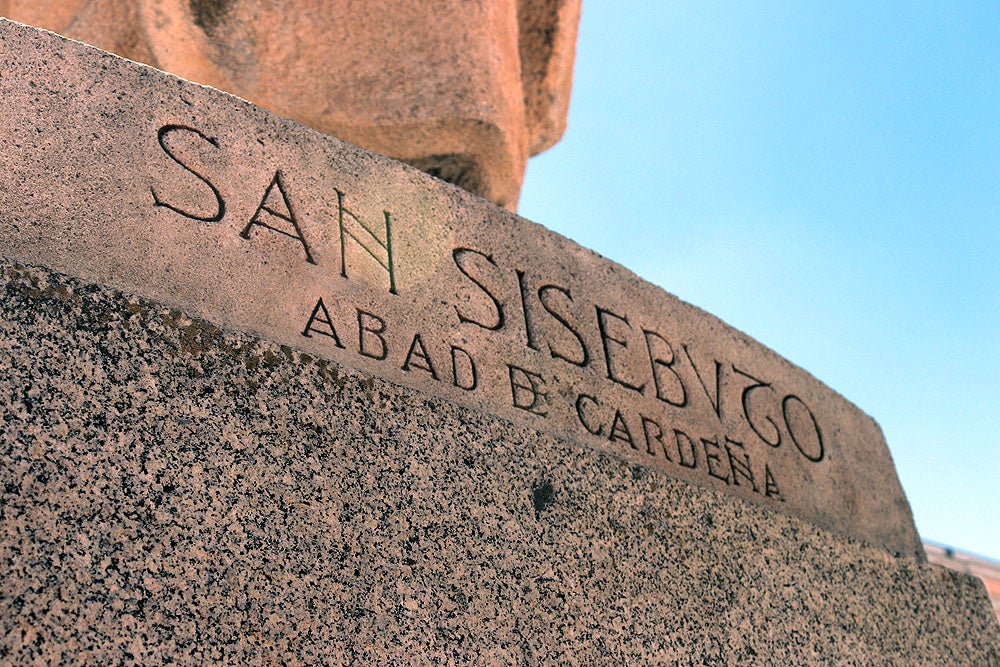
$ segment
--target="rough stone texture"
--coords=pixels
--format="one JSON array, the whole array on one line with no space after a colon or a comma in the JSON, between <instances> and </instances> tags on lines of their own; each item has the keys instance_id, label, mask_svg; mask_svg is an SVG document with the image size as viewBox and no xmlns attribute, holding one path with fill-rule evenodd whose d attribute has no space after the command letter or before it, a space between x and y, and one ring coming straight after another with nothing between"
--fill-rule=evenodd
<instances>
[{"instance_id":1,"label":"rough stone texture","mask_svg":"<svg viewBox=\"0 0 1000 667\"><path fill-rule=\"evenodd\" d=\"M0 20L0 253L158 300L233 330L250 332L474 408L586 444L882 546L893 552L922 555L919 539L882 434L874 421L820 382L748 337L614 264L544 229L420 172L278 117L232 97L38 30Z\"/></svg>"},{"instance_id":2,"label":"rough stone texture","mask_svg":"<svg viewBox=\"0 0 1000 667\"><path fill-rule=\"evenodd\" d=\"M580 0L436 0L432 2L321 0L79 0L61 3L39 3L32 0L0 0L0 15L45 28L234 94L319 130L404 161L515 211L527 157L554 144L565 130Z\"/></svg>"},{"instance_id":3,"label":"rough stone texture","mask_svg":"<svg viewBox=\"0 0 1000 667\"><path fill-rule=\"evenodd\" d=\"M817 529L809 524L584 447L245 335L229 333L164 306L7 261L0 265L5 285L0 302L0 571L0 664L567 664L794 665L815 664L1000 665L1000 631L979 580Z\"/></svg>"},{"instance_id":4,"label":"rough stone texture","mask_svg":"<svg viewBox=\"0 0 1000 667\"><path fill-rule=\"evenodd\" d=\"M579 0L519 0L519 52L530 136L529 153L535 155L556 144L565 132L571 91L577 29L579 23L581 4Z\"/></svg>"}]
</instances>

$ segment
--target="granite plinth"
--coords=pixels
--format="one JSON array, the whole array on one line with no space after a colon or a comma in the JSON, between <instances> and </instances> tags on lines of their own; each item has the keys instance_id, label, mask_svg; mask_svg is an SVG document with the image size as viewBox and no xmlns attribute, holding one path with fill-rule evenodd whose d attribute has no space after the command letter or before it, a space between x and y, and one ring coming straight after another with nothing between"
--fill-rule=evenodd
<instances>
[{"instance_id":1,"label":"granite plinth","mask_svg":"<svg viewBox=\"0 0 1000 667\"><path fill-rule=\"evenodd\" d=\"M534 429L647 466L899 553L923 556L912 517L881 431L871 418L800 368L720 321L590 251L455 187L221 93L39 30L0 19L0 253L159 301L227 329L247 332Z\"/></svg>"},{"instance_id":2,"label":"granite plinth","mask_svg":"<svg viewBox=\"0 0 1000 667\"><path fill-rule=\"evenodd\" d=\"M0 570L0 664L572 664L789 665L793 664L1000 665L1000 631L979 580L829 532L803 521L533 429L460 406L272 342L221 329L171 308L40 269L3 261L0 312Z\"/></svg>"}]
</instances>

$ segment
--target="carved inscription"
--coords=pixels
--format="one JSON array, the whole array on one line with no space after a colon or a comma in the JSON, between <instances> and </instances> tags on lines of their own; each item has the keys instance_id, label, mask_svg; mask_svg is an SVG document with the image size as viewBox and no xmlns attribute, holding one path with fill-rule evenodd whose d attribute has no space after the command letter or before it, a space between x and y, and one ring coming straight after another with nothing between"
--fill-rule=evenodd
<instances>
[{"instance_id":1,"label":"carved inscription","mask_svg":"<svg viewBox=\"0 0 1000 667\"><path fill-rule=\"evenodd\" d=\"M691 343L669 333L671 327L645 320L642 313L630 312L624 303L593 303L580 285L536 274L524 267L504 265L489 248L458 244L447 251L453 289L440 292L434 308L440 308L450 328L476 344L466 346L442 340L440 333L394 323L389 313L371 305L345 303L336 292L303 297L300 336L325 342L331 354L352 354L364 360L389 365L409 377L445 384L462 392L506 396L508 407L543 422L562 414L579 434L648 460L777 501L786 501L768 451L792 452L810 465L822 464L826 454L822 426L803 397L779 390L774 382L732 360L698 353ZM156 130L157 144L170 161L188 174L189 192L176 202L155 184L150 187L153 206L203 224L225 223L229 210L223 191L204 167L213 151L225 150L218 139L190 125L168 124ZM348 208L348 194L338 188L334 192L340 278L350 280L349 257L368 259L386 279L382 286L392 298L400 294L399 264L394 245L394 215L384 210L380 220L364 219ZM241 241L254 244L264 234L274 234L297 247L302 262L320 264L297 207L293 177L275 166L268 181L257 185L259 194L253 214L233 227ZM495 336L513 337L526 353L518 358L485 359L482 350ZM585 376L582 386L567 385L559 368Z\"/></svg>"},{"instance_id":2,"label":"carved inscription","mask_svg":"<svg viewBox=\"0 0 1000 667\"><path fill-rule=\"evenodd\" d=\"M161 206L192 220L207 222L218 222L225 216L225 202L216 186L201 174L182 160L177 153L180 149L173 144L173 135L179 134L183 135L189 133L215 148L219 146L216 139L207 136L197 129L188 126L171 124L162 126L157 132L157 140L160 147L169 158L183 169L192 175L209 189L215 201L215 212L211 214L201 214L197 212L190 212L161 200L158 195L155 188L150 188L155 206Z\"/></svg>"},{"instance_id":3,"label":"carved inscription","mask_svg":"<svg viewBox=\"0 0 1000 667\"><path fill-rule=\"evenodd\" d=\"M291 203L282 181L282 171L276 170L262 197L261 201L250 220L240 233L241 237L247 240L251 240L251 230L256 226L269 230L296 240L300 242L305 253L305 259L308 263L317 264L311 253L307 242L303 235L300 225L293 212ZM275 189L280 195L281 203L271 203ZM286 224L282 226L275 226L277 220L283 220ZM268 217L276 221L267 223ZM267 216L261 216L265 212Z\"/></svg>"},{"instance_id":4,"label":"carved inscription","mask_svg":"<svg viewBox=\"0 0 1000 667\"><path fill-rule=\"evenodd\" d=\"M523 329L519 334L526 346L562 363L590 370L613 384L676 409L691 409L700 396L717 421L718 434L693 434L672 426L670 417L657 413L644 414L625 405L617 406L586 392L574 393L573 408L578 426L589 434L687 469L696 469L728 485L743 486L768 497L784 500L775 474L766 460L752 460L743 442L728 435L724 417L743 422L762 443L773 449L790 446L811 463L820 463L825 457L823 434L816 417L805 401L795 394L779 395L771 383L718 358L698 366L688 344L675 342L652 327L640 326L638 316L574 298L572 288L544 281L535 288L522 268L509 271L516 282ZM456 306L457 323L499 332L516 320L504 316L511 306L502 302L494 285L501 269L489 254L469 247L453 251L455 267L492 307L486 322L467 315ZM550 402L565 392L554 390L545 371L507 364L512 406L543 418L548 415ZM479 257L478 264L467 258Z\"/></svg>"},{"instance_id":5,"label":"carved inscription","mask_svg":"<svg viewBox=\"0 0 1000 667\"><path fill-rule=\"evenodd\" d=\"M170 123L157 129L157 141L164 154L206 188L214 199L214 212L210 215L186 209L171 202L159 193L154 185L150 187L154 207L165 208L191 220L210 223L223 222L227 212L226 202L219 188L203 173L190 164L191 143L193 138L218 149L220 145L218 140L193 127ZM262 188L258 206L239 232L240 238L252 242L256 233L276 233L299 243L304 253L304 262L316 265L310 244L294 211L293 200L281 169L275 169L269 182ZM341 247L340 258L340 276L348 278L347 243L350 239L388 274L388 292L396 295L396 269L393 256L390 212L384 211L384 236L382 237L345 206L345 194L336 190L337 204L336 222L339 230ZM174 135L186 135L187 143L183 146L179 136L174 143ZM212 210L212 204L206 204L206 210Z\"/></svg>"}]
</instances>

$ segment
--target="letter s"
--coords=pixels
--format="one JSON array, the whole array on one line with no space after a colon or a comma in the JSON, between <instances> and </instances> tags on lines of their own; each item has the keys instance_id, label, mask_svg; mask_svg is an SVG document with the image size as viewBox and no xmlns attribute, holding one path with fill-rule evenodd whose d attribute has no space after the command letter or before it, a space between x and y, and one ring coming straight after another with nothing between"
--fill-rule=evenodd
<instances>
[{"instance_id":1,"label":"letter s","mask_svg":"<svg viewBox=\"0 0 1000 667\"><path fill-rule=\"evenodd\" d=\"M461 273L467 277L487 295L493 302L496 312L496 324L488 325L466 316L455 305L455 310L460 322L473 324L488 330L498 331L504 326L505 316L501 302L481 282L471 275L460 259L470 253L481 257L495 267L497 266L492 257L479 251L462 247L453 249L452 255L454 263Z\"/></svg>"},{"instance_id":2,"label":"letter s","mask_svg":"<svg viewBox=\"0 0 1000 667\"><path fill-rule=\"evenodd\" d=\"M177 131L184 131L191 132L218 149L219 145L216 140L207 136L197 129L182 125L168 124L159 129L157 135L157 141L162 150L176 163L210 188L216 200L216 211L214 215L205 216L189 212L161 200L154 189L150 187L155 206L162 206L187 218L205 222L219 222L225 214L225 203L218 189L205 177L183 162L171 150L166 143L167 134Z\"/></svg>"}]
</instances>

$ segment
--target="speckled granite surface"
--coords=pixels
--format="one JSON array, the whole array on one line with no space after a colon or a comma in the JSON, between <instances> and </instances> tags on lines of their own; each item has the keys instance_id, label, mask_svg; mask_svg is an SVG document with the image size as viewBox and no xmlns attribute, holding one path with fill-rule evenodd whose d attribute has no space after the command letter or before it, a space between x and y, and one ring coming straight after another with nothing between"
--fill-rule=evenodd
<instances>
[{"instance_id":1,"label":"speckled granite surface","mask_svg":"<svg viewBox=\"0 0 1000 667\"><path fill-rule=\"evenodd\" d=\"M0 305L0 572L0 664L13 664L815 664L1000 665L1000 634L979 581L825 532L809 524L567 442L240 334L225 332L160 306L43 271L2 263L5 287Z\"/></svg>"}]
</instances>

